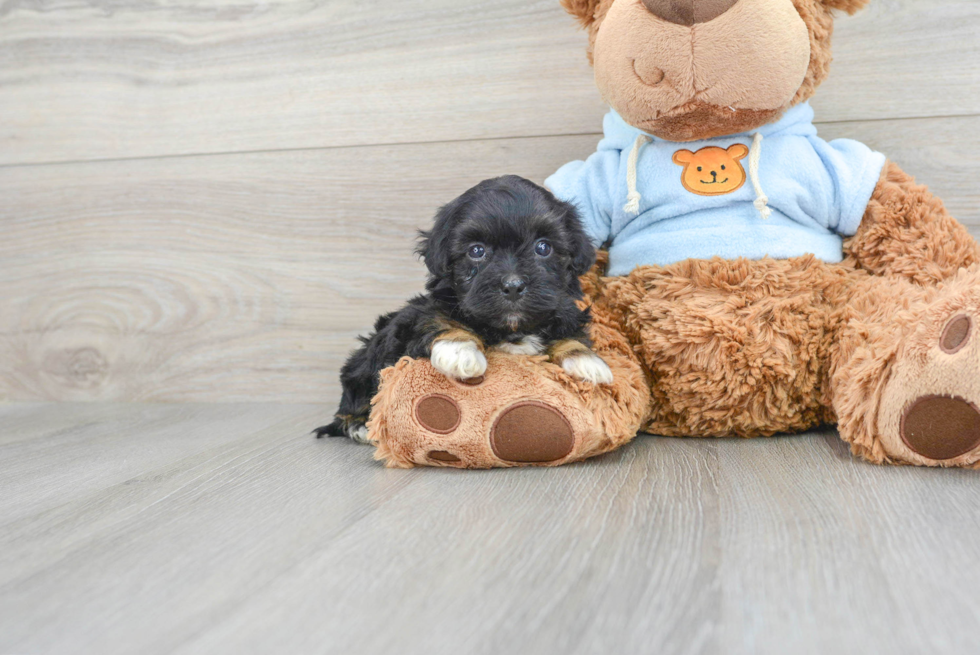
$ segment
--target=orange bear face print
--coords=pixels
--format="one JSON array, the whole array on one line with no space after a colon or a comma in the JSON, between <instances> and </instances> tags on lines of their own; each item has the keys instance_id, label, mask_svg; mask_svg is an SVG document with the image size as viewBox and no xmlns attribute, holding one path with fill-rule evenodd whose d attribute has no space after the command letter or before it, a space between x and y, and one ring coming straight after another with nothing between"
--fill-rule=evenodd
<instances>
[{"instance_id":1,"label":"orange bear face print","mask_svg":"<svg viewBox=\"0 0 980 655\"><path fill-rule=\"evenodd\" d=\"M695 153L688 150L677 151L673 156L673 162L684 167L682 178L683 186L692 193L703 196L718 196L735 192L743 186L746 180L745 170L740 161L749 155L749 147L737 143L726 150L718 147L708 147L700 149Z\"/></svg>"}]
</instances>

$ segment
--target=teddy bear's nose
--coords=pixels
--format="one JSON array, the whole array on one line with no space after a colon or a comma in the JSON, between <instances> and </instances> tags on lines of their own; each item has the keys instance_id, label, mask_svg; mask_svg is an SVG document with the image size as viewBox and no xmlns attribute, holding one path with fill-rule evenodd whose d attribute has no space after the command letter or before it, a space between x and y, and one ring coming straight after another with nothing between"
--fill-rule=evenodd
<instances>
[{"instance_id":1,"label":"teddy bear's nose","mask_svg":"<svg viewBox=\"0 0 980 655\"><path fill-rule=\"evenodd\" d=\"M661 19L680 25L690 26L711 21L731 9L740 0L641 0L650 12Z\"/></svg>"}]
</instances>

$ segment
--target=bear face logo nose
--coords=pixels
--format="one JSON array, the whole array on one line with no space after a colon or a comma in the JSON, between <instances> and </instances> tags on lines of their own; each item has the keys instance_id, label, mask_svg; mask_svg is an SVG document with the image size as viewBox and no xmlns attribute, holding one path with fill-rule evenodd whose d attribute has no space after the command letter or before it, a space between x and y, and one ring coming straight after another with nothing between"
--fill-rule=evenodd
<instances>
[{"instance_id":1,"label":"bear face logo nose","mask_svg":"<svg viewBox=\"0 0 980 655\"><path fill-rule=\"evenodd\" d=\"M708 22L720 16L737 4L739 0L641 0L650 12L661 19L677 24L687 26Z\"/></svg>"}]
</instances>

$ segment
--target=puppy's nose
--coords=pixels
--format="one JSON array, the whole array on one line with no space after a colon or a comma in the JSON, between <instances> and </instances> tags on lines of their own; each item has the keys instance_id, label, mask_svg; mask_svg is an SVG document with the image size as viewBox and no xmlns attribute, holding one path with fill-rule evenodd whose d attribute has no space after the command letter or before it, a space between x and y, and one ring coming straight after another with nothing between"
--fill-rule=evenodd
<instances>
[{"instance_id":1,"label":"puppy's nose","mask_svg":"<svg viewBox=\"0 0 980 655\"><path fill-rule=\"evenodd\" d=\"M680 25L690 26L711 21L731 9L740 0L641 0L650 12L661 19Z\"/></svg>"},{"instance_id":2,"label":"puppy's nose","mask_svg":"<svg viewBox=\"0 0 980 655\"><path fill-rule=\"evenodd\" d=\"M527 285L525 280L519 276L515 275L511 275L504 278L502 282L502 292L507 296L509 300L516 300L525 292Z\"/></svg>"}]
</instances>

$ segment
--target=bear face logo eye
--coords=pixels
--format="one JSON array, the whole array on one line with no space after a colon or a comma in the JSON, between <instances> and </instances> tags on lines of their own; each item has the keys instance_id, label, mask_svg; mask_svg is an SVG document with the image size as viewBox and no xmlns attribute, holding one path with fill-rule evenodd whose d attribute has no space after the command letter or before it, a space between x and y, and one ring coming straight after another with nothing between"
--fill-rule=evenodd
<instances>
[{"instance_id":1,"label":"bear face logo eye","mask_svg":"<svg viewBox=\"0 0 980 655\"><path fill-rule=\"evenodd\" d=\"M749 148L742 144L737 144L725 149L713 146L700 149L697 153L686 150L678 150L673 156L673 162L683 167L681 181L686 190L697 195L706 196L718 196L733 193L745 185L747 175L740 161L749 155Z\"/></svg>"}]
</instances>

